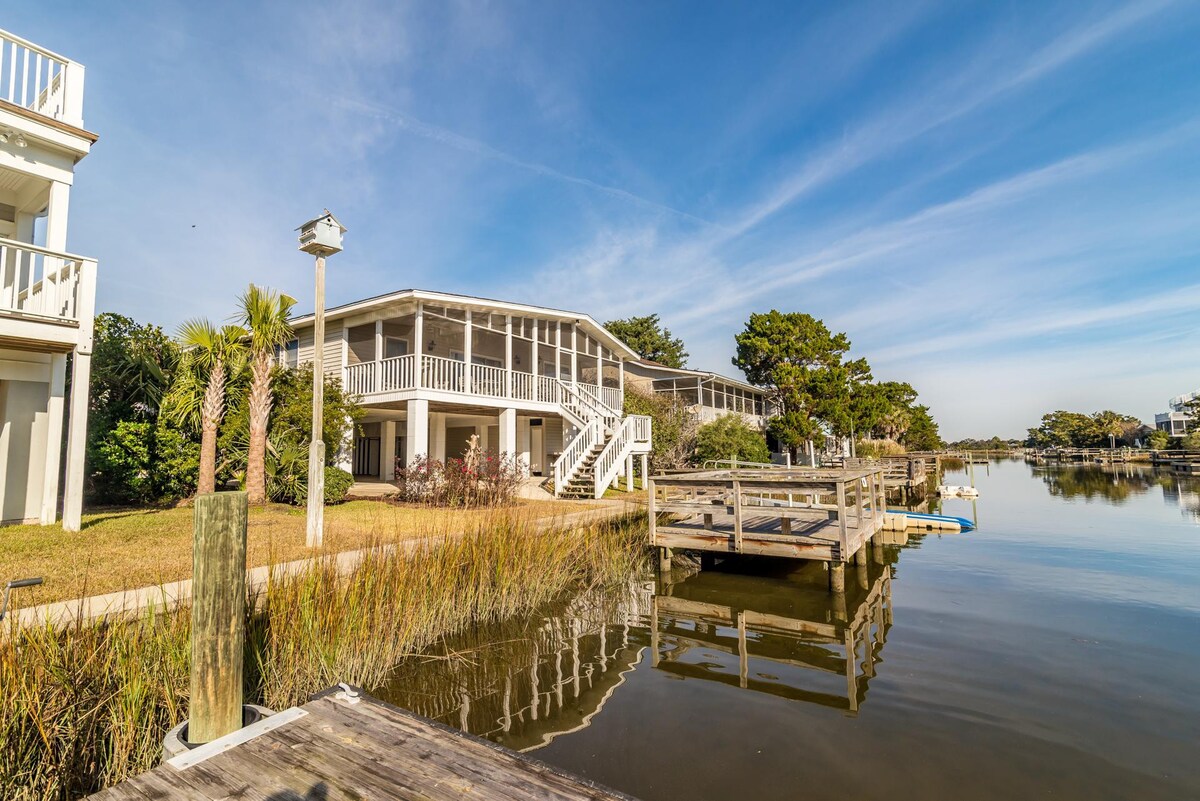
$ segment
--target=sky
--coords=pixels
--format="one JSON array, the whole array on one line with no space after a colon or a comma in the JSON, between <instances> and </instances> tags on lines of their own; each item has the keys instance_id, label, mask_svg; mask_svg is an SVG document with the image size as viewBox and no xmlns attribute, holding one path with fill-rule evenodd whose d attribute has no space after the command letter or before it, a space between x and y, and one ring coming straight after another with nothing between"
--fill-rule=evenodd
<instances>
[{"instance_id":1,"label":"sky","mask_svg":"<svg viewBox=\"0 0 1200 801\"><path fill-rule=\"evenodd\" d=\"M1046 411L1115 409L1151 421L1171 397L1200 386L1200 4L1192 2L667 2L145 2L93 3L46 0L5 9L3 27L86 65L85 125L101 138L78 168L70 202L69 249L100 259L99 307L174 330L185 318L226 318L249 281L284 290L312 309L312 259L296 250L294 228L327 207L348 227L344 252L329 260L330 305L412 286L545 305L607 319L655 313L686 343L692 367L733 375L734 336L754 311L807 312L846 334L879 379L912 382L949 438L1023 435Z\"/></svg>"}]
</instances>

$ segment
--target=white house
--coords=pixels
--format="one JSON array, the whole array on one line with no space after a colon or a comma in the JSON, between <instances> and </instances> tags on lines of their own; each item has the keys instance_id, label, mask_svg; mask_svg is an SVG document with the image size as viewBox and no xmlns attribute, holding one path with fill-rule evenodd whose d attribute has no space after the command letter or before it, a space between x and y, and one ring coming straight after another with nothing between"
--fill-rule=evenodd
<instances>
[{"instance_id":1,"label":"white house","mask_svg":"<svg viewBox=\"0 0 1200 801\"><path fill-rule=\"evenodd\" d=\"M1166 432L1173 437L1182 437L1188 434L1194 427L1194 417L1190 405L1200 398L1200 390L1182 395L1171 399L1168 404L1169 411L1155 415L1155 428Z\"/></svg>"},{"instance_id":2,"label":"white house","mask_svg":"<svg viewBox=\"0 0 1200 801\"><path fill-rule=\"evenodd\" d=\"M80 528L96 273L96 261L67 252L68 203L75 165L86 155L97 137L82 126L84 67L10 33L0 32L0 328L0 522L56 522L61 481L64 485L63 526L74 531ZM70 397L65 394L68 362L72 373ZM64 466L62 457L64 428L68 428Z\"/></svg>"},{"instance_id":3,"label":"white house","mask_svg":"<svg viewBox=\"0 0 1200 801\"><path fill-rule=\"evenodd\" d=\"M597 497L622 474L631 479L635 457L645 466L651 438L651 418L622 413L626 365L638 356L587 314L410 288L328 309L324 353L325 374L339 377L348 390L359 397L368 414L346 451L346 466L357 478L391 480L396 466L408 465L420 456L441 460L461 455L474 435L485 450L519 459L532 476L545 476L556 497ZM282 359L291 366L313 360L313 317L309 314L291 321L298 337L283 350Z\"/></svg>"},{"instance_id":4,"label":"white house","mask_svg":"<svg viewBox=\"0 0 1200 801\"><path fill-rule=\"evenodd\" d=\"M628 364L626 381L644 391L675 396L692 409L702 424L728 414L738 414L755 427L764 428L771 408L766 391L742 381L711 372L669 367L656 362L639 359Z\"/></svg>"}]
</instances>

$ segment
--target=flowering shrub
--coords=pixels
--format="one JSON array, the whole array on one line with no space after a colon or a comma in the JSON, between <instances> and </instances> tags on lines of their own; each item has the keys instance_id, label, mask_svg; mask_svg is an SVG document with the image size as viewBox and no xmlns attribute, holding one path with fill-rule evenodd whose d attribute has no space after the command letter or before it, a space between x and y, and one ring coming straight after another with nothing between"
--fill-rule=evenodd
<instances>
[{"instance_id":1,"label":"flowering shrub","mask_svg":"<svg viewBox=\"0 0 1200 801\"><path fill-rule=\"evenodd\" d=\"M402 500L438 506L466 508L500 506L512 503L525 474L525 464L518 456L483 454L473 440L465 457L449 459L445 462L421 457L406 467L401 467L398 460L394 474L399 485Z\"/></svg>"}]
</instances>

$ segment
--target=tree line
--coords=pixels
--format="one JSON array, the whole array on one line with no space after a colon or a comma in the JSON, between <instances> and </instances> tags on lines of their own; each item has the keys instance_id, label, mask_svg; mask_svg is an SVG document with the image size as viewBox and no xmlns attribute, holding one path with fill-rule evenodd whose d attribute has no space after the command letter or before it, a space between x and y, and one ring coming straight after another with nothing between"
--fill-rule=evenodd
<instances>
[{"instance_id":1,"label":"tree line","mask_svg":"<svg viewBox=\"0 0 1200 801\"><path fill-rule=\"evenodd\" d=\"M311 435L312 367L289 370L276 366L276 353L293 335L288 321L295 299L252 284L238 300L236 312L225 325L200 318L183 323L174 339L156 325L141 324L123 315L104 313L97 316L90 398L87 490L91 502L102 504L166 504L237 480L253 501L303 502L307 492L307 447ZM362 413L337 380L325 378L325 442L342 443ZM349 474L331 466L326 468L326 495L331 501L343 497L353 481Z\"/></svg>"},{"instance_id":2,"label":"tree line","mask_svg":"<svg viewBox=\"0 0 1200 801\"><path fill-rule=\"evenodd\" d=\"M1144 426L1139 418L1107 410L1089 414L1062 410L1044 414L1038 427L1028 429L1027 446L1040 448L1053 447L1108 447L1113 443L1122 446L1134 446L1139 440L1156 438L1154 433L1147 433ZM1166 432L1156 432L1162 438L1168 438Z\"/></svg>"},{"instance_id":3,"label":"tree line","mask_svg":"<svg viewBox=\"0 0 1200 801\"><path fill-rule=\"evenodd\" d=\"M834 333L820 320L806 313L786 313L774 310L751 315L743 330L735 336L736 355L731 362L745 373L748 382L763 389L775 411L768 422L768 432L780 447L795 453L808 442L824 435L895 442L910 450L935 450L944 445L928 406L917 402L919 393L907 382L875 381L866 358L850 358L851 343L846 333ZM609 321L604 325L642 357L670 367L685 368L688 355L683 342L663 326L657 314ZM655 438L660 432L656 421Z\"/></svg>"}]
</instances>

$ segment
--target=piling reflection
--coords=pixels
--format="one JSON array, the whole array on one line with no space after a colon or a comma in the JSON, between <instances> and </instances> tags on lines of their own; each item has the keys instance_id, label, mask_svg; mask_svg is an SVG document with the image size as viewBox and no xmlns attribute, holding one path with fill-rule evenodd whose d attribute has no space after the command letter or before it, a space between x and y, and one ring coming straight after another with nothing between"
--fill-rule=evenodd
<instances>
[{"instance_id":1,"label":"piling reflection","mask_svg":"<svg viewBox=\"0 0 1200 801\"><path fill-rule=\"evenodd\" d=\"M636 666L649 639L643 622L649 618L654 584L642 580L614 590L585 592L551 607L525 624L500 625L458 636L401 668L391 683L376 694L394 704L519 751L537 750L556 737L586 727Z\"/></svg>"},{"instance_id":2,"label":"piling reflection","mask_svg":"<svg viewBox=\"0 0 1200 801\"><path fill-rule=\"evenodd\" d=\"M823 564L809 562L803 567L775 560L733 562L705 571L676 570L673 577L584 592L549 607L527 621L487 627L451 639L400 666L389 685L371 690L391 703L519 751L537 750L560 736L588 727L636 670L658 671L680 679L697 679L858 713L879 664L892 621L891 586L900 545L914 543L905 532L880 532L889 544L874 548L867 564L847 566L845 593L829 594Z\"/></svg>"},{"instance_id":3,"label":"piling reflection","mask_svg":"<svg viewBox=\"0 0 1200 801\"><path fill-rule=\"evenodd\" d=\"M1172 473L1168 468L1127 463L1112 465L1037 466L1032 469L1039 475L1051 495L1070 500L1101 500L1114 505L1121 505L1132 498L1156 491L1161 491L1164 501L1178 506L1184 517L1200 522L1200 476Z\"/></svg>"},{"instance_id":4,"label":"piling reflection","mask_svg":"<svg viewBox=\"0 0 1200 801\"><path fill-rule=\"evenodd\" d=\"M651 650L653 667L676 676L717 682L751 691L837 708L855 715L864 702L892 624L891 565L875 563L848 567L846 593L831 596L825 589L820 574L767 586L759 576L705 570L678 583L662 582L654 600ZM821 570L819 564L804 569L811 574Z\"/></svg>"}]
</instances>

